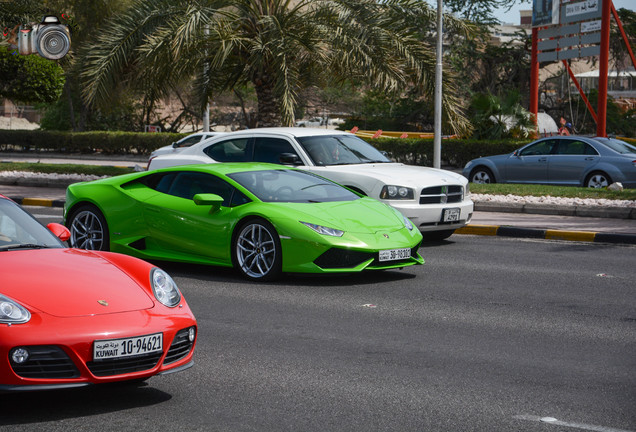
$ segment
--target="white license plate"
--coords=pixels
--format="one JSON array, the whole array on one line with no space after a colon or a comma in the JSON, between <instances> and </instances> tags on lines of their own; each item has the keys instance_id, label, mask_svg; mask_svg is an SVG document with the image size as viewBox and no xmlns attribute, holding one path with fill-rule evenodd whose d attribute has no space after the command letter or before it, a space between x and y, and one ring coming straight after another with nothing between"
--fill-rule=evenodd
<instances>
[{"instance_id":1,"label":"white license plate","mask_svg":"<svg viewBox=\"0 0 636 432\"><path fill-rule=\"evenodd\" d=\"M157 333L149 335L136 337L116 339L106 340L95 340L93 346L93 358L95 361L141 355L155 352L163 350L163 337L162 333Z\"/></svg>"},{"instance_id":2,"label":"white license plate","mask_svg":"<svg viewBox=\"0 0 636 432\"><path fill-rule=\"evenodd\" d=\"M389 261L396 260L407 259L411 257L411 248L402 248L404 249L383 250L379 251L379 261Z\"/></svg>"},{"instance_id":3,"label":"white license plate","mask_svg":"<svg viewBox=\"0 0 636 432\"><path fill-rule=\"evenodd\" d=\"M445 222L450 222L459 221L460 219L460 208L452 208L448 209L444 209L443 213L443 217L442 221Z\"/></svg>"}]
</instances>

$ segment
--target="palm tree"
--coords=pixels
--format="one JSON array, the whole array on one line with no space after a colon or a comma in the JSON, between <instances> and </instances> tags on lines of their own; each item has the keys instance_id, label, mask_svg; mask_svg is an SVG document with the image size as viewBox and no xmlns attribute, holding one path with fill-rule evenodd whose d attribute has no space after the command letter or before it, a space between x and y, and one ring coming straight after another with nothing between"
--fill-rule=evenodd
<instances>
[{"instance_id":1,"label":"palm tree","mask_svg":"<svg viewBox=\"0 0 636 432\"><path fill-rule=\"evenodd\" d=\"M522 107L521 102L521 96L518 91L514 90L508 92L502 96L496 95L490 92L482 93L475 93L472 97L470 105L470 111L475 127L473 131L473 138L482 139L521 138L527 138L535 133L537 127L532 120L531 113Z\"/></svg>"},{"instance_id":2,"label":"palm tree","mask_svg":"<svg viewBox=\"0 0 636 432\"><path fill-rule=\"evenodd\" d=\"M194 88L203 107L214 91L231 90L248 84L254 88L257 98L257 122L259 126L293 125L300 89L330 81L353 82L396 94L413 87L425 95L433 95L435 60L433 48L424 40L436 14L424 1L416 0L140 0L114 21L109 29L83 53L86 66L83 75L85 82L84 97L90 104L107 101L112 90L122 85L131 85L155 97L165 96L172 87L185 80L194 79ZM469 126L456 95L452 76L447 73L443 100L448 122L455 132L464 132ZM448 24L460 27L464 24L449 17Z\"/></svg>"}]
</instances>

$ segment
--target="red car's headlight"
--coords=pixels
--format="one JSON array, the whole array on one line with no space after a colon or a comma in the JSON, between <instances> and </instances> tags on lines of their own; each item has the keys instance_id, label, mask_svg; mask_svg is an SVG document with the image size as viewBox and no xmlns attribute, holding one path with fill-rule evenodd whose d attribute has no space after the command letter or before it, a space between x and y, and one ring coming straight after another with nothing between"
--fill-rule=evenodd
<instances>
[{"instance_id":1,"label":"red car's headlight","mask_svg":"<svg viewBox=\"0 0 636 432\"><path fill-rule=\"evenodd\" d=\"M158 268L152 268L150 278L152 287L155 297L159 302L168 307L175 307L181 302L181 294L172 278L164 271Z\"/></svg>"},{"instance_id":2,"label":"red car's headlight","mask_svg":"<svg viewBox=\"0 0 636 432\"><path fill-rule=\"evenodd\" d=\"M30 312L25 308L15 301L5 296L0 295L0 323L15 324L22 324L27 322L30 320L31 316Z\"/></svg>"}]
</instances>

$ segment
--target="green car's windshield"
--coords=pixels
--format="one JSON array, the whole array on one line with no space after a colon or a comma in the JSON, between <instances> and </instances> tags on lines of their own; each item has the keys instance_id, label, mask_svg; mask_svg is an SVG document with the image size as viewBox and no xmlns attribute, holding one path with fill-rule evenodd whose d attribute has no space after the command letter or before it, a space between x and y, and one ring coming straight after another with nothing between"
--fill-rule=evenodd
<instances>
[{"instance_id":1,"label":"green car's windshield","mask_svg":"<svg viewBox=\"0 0 636 432\"><path fill-rule=\"evenodd\" d=\"M272 170L241 172L233 173L227 175L264 202L296 202L305 203L347 201L358 200L359 196L337 184L325 179L300 170L279 170Z\"/></svg>"},{"instance_id":2,"label":"green car's windshield","mask_svg":"<svg viewBox=\"0 0 636 432\"><path fill-rule=\"evenodd\" d=\"M324 135L301 137L296 138L306 152L311 158L315 165L321 166L336 165L371 163L388 163L392 161L375 148L363 140L352 134L350 135L334 135L330 136Z\"/></svg>"},{"instance_id":3,"label":"green car's windshield","mask_svg":"<svg viewBox=\"0 0 636 432\"><path fill-rule=\"evenodd\" d=\"M65 247L56 237L34 218L23 210L16 204L9 200L0 198L0 252L9 250L24 249L53 248Z\"/></svg>"}]
</instances>

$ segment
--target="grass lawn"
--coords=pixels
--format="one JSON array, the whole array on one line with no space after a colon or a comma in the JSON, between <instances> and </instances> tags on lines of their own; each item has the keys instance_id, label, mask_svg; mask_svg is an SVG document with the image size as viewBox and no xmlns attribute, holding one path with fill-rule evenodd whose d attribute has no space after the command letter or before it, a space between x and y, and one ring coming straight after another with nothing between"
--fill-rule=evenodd
<instances>
[{"instance_id":1,"label":"grass lawn","mask_svg":"<svg viewBox=\"0 0 636 432\"><path fill-rule=\"evenodd\" d=\"M470 189L471 193L484 194L530 196L547 196L573 198L611 199L622 200L636 200L636 189L626 189L620 192L609 191L605 189L599 189L578 187L539 185L515 184L476 184L470 183Z\"/></svg>"},{"instance_id":2,"label":"grass lawn","mask_svg":"<svg viewBox=\"0 0 636 432\"><path fill-rule=\"evenodd\" d=\"M557 186L510 184L474 184L470 183L470 192L481 194L488 194L530 196L552 196L559 197L632 200L636 200L636 189L627 189L621 192L614 192L603 189ZM44 173L77 174L85 174L103 176L113 176L133 172L132 168L108 166L68 164L29 163L17 162L0 162L0 171L26 171Z\"/></svg>"},{"instance_id":3,"label":"grass lawn","mask_svg":"<svg viewBox=\"0 0 636 432\"><path fill-rule=\"evenodd\" d=\"M16 162L0 162L0 171L23 171L41 173L74 174L82 174L102 176L112 176L129 173L133 172L132 168L109 166L90 165L78 164L56 164L38 163Z\"/></svg>"}]
</instances>

